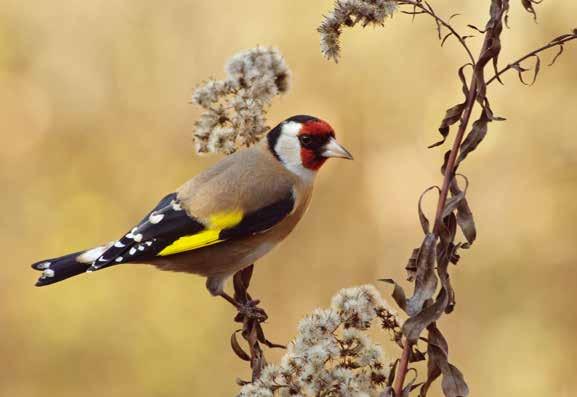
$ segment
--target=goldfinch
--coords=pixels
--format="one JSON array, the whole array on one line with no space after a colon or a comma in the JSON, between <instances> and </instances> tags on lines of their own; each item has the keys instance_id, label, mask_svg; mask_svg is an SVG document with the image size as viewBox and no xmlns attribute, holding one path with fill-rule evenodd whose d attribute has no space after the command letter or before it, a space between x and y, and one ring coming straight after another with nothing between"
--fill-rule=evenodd
<instances>
[{"instance_id":1,"label":"goldfinch","mask_svg":"<svg viewBox=\"0 0 577 397\"><path fill-rule=\"evenodd\" d=\"M191 179L173 193L167 195L135 226L118 240L90 249L35 263L31 267L43 272L35 285L43 286L55 283L76 275L120 264L151 264L162 270L193 273L207 278L206 285L211 294L230 298L224 292L224 282L238 271L250 265L267 253L289 234L304 214L309 204L317 171L331 157L352 159L351 154L336 141L334 131L328 123L312 116L298 115L289 118L274 128L256 145L239 150Z\"/></svg>"}]
</instances>

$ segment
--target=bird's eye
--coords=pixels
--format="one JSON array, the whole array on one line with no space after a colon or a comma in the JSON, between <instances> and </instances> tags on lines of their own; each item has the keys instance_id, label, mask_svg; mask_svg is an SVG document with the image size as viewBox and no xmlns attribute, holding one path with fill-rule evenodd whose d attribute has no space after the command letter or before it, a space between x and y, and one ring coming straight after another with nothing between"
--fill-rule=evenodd
<instances>
[{"instance_id":1,"label":"bird's eye","mask_svg":"<svg viewBox=\"0 0 577 397\"><path fill-rule=\"evenodd\" d=\"M311 144L312 142L312 137L309 135L303 135L299 136L299 138L300 141L303 146L307 146Z\"/></svg>"}]
</instances>

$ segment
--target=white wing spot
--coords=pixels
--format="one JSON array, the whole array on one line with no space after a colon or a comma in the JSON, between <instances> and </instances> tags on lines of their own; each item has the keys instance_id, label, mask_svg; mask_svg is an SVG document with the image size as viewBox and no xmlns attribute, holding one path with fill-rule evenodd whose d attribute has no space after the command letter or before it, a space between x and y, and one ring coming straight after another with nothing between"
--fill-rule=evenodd
<instances>
[{"instance_id":1,"label":"white wing spot","mask_svg":"<svg viewBox=\"0 0 577 397\"><path fill-rule=\"evenodd\" d=\"M146 241L145 243L147 246L151 246L152 245L152 241Z\"/></svg>"},{"instance_id":2,"label":"white wing spot","mask_svg":"<svg viewBox=\"0 0 577 397\"><path fill-rule=\"evenodd\" d=\"M120 256L115 259L116 263L117 261L118 263L123 261L123 257L121 256Z\"/></svg>"},{"instance_id":3,"label":"white wing spot","mask_svg":"<svg viewBox=\"0 0 577 397\"><path fill-rule=\"evenodd\" d=\"M181 211L182 209L180 203L174 200L171 202L171 206L174 211Z\"/></svg>"},{"instance_id":4,"label":"white wing spot","mask_svg":"<svg viewBox=\"0 0 577 397\"><path fill-rule=\"evenodd\" d=\"M54 270L50 269L45 269L42 274L41 278L50 278L54 277L55 273Z\"/></svg>"},{"instance_id":5,"label":"white wing spot","mask_svg":"<svg viewBox=\"0 0 577 397\"><path fill-rule=\"evenodd\" d=\"M134 227L125 237L130 239L134 239L135 237L134 233L136 232L137 228L138 227Z\"/></svg>"},{"instance_id":6,"label":"white wing spot","mask_svg":"<svg viewBox=\"0 0 577 397\"><path fill-rule=\"evenodd\" d=\"M158 224L164 218L164 214L158 214L152 213L149 217L149 219L150 223L154 224Z\"/></svg>"},{"instance_id":7,"label":"white wing spot","mask_svg":"<svg viewBox=\"0 0 577 397\"><path fill-rule=\"evenodd\" d=\"M138 246L138 250L140 251L144 251L145 250L145 246L141 244Z\"/></svg>"},{"instance_id":8,"label":"white wing spot","mask_svg":"<svg viewBox=\"0 0 577 397\"><path fill-rule=\"evenodd\" d=\"M136 248L132 247L129 251L130 256L131 255L134 255L136 252Z\"/></svg>"},{"instance_id":9,"label":"white wing spot","mask_svg":"<svg viewBox=\"0 0 577 397\"><path fill-rule=\"evenodd\" d=\"M134 234L133 240L137 242L141 242L143 237L143 235L141 234L136 234L135 236Z\"/></svg>"},{"instance_id":10,"label":"white wing spot","mask_svg":"<svg viewBox=\"0 0 577 397\"><path fill-rule=\"evenodd\" d=\"M114 247L121 248L125 247L125 243L124 245L121 241L117 241L114 243Z\"/></svg>"}]
</instances>

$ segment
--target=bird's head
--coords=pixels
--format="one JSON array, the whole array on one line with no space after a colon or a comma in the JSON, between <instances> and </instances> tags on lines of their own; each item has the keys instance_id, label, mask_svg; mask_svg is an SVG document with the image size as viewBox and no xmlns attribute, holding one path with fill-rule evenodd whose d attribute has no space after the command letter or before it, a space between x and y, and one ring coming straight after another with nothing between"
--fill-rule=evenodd
<instances>
[{"instance_id":1,"label":"bird's head","mask_svg":"<svg viewBox=\"0 0 577 397\"><path fill-rule=\"evenodd\" d=\"M299 115L288 118L270 131L267 136L268 146L273 154L286 168L300 176L312 176L324 163L327 159L333 157L338 158L353 159L352 155L336 141L334 130L328 123L315 117L304 115Z\"/></svg>"}]
</instances>

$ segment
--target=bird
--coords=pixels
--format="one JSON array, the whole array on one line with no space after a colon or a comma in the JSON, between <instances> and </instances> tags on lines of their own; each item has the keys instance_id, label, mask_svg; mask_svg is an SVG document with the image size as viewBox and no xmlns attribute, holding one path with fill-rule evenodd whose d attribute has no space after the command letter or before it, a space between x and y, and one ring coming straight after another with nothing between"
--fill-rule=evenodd
<instances>
[{"instance_id":1,"label":"bird","mask_svg":"<svg viewBox=\"0 0 577 397\"><path fill-rule=\"evenodd\" d=\"M234 152L186 182L172 193L168 194L130 230L118 239L89 249L34 263L31 268L42 272L35 286L47 286L77 275L118 265L141 264L153 265L162 270L191 273L206 277L206 286L211 295L222 297L235 305L235 300L224 291L225 282L237 272L251 265L270 251L288 236L306 212L310 202L316 174L328 158L354 159L349 151L337 142L333 128L326 122L316 117L305 115L296 115L285 120L272 129L257 143Z\"/></svg>"}]
</instances>

